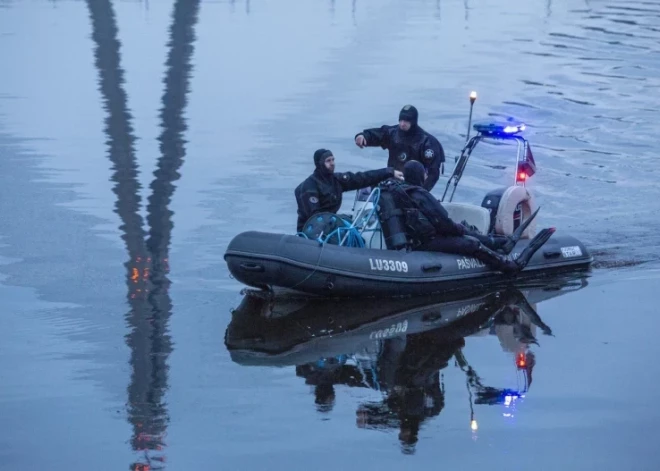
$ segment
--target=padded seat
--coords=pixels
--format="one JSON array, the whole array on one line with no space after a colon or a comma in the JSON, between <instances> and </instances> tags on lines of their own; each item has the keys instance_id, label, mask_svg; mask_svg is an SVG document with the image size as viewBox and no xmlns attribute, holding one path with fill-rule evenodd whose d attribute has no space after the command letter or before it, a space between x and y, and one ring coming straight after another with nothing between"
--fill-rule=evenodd
<instances>
[{"instance_id":1,"label":"padded seat","mask_svg":"<svg viewBox=\"0 0 660 471\"><path fill-rule=\"evenodd\" d=\"M453 202L440 203L447 211L450 217L454 222L459 223L463 221L478 228L479 232L487 235L490 224L490 214L489 210L483 207L472 204Z\"/></svg>"}]
</instances>

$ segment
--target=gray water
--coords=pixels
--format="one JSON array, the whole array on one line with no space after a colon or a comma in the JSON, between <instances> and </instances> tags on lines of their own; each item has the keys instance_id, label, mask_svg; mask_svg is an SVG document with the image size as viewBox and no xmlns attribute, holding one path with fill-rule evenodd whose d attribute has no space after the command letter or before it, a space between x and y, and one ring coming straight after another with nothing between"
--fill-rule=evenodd
<instances>
[{"instance_id":1,"label":"gray water","mask_svg":"<svg viewBox=\"0 0 660 471\"><path fill-rule=\"evenodd\" d=\"M136 1L0 1L0 240L0 470L68 469L82 465L102 469L242 469L400 469L402 465L459 468L481 465L496 469L657 469L656 399L659 393L655 359L660 353L655 291L660 284L656 135L660 97L660 1L532 0L528 2L359 0L348 1L134 2ZM224 342L232 312L243 301L242 286L230 278L222 256L229 240L242 230L291 231L296 221L293 188L312 171L312 153L321 146L334 150L339 170L363 170L386 165L382 149L357 149L352 138L362 128L394 123L402 104L413 103L420 109L420 125L441 139L450 165L464 143L470 90L478 91L474 119L509 116L525 121L539 171L529 184L542 208L538 221L580 237L597 257L585 287L533 304L552 336L532 327L527 337L487 326L466 337L462 353L486 384L515 389L521 378L514 361L521 350L534 352L533 383L517 404L473 405L464 373L451 358L441 370L444 395L443 411L423 421L413 448L404 444L397 425L374 429L359 424L364 403L383 400L375 388L335 385L331 411L315 405L314 387L296 375L295 364L247 366L233 360ZM478 203L486 190L503 184L512 174L496 169L492 149L477 150L455 198ZM448 171L433 191L442 194ZM479 429L470 430L471 406Z\"/></svg>"}]
</instances>

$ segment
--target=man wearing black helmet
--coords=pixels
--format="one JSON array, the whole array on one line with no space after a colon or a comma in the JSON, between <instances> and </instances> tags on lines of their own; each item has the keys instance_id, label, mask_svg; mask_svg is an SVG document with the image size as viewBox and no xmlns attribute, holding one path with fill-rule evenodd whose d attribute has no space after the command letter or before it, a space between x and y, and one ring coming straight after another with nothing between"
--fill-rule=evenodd
<instances>
[{"instance_id":1,"label":"man wearing black helmet","mask_svg":"<svg viewBox=\"0 0 660 471\"><path fill-rule=\"evenodd\" d=\"M395 170L391 167L361 172L349 172L335 173L335 159L331 151L326 149L318 149L314 154L315 171L297 187L294 192L298 208L297 231L301 231L305 223L312 215L322 212L336 213L340 209L342 202L342 192L357 190L365 187L374 186L385 180L392 178L403 179L403 173Z\"/></svg>"},{"instance_id":2,"label":"man wearing black helmet","mask_svg":"<svg viewBox=\"0 0 660 471\"><path fill-rule=\"evenodd\" d=\"M426 190L430 191L438 181L445 158L443 147L437 139L419 126L418 121L418 111L413 105L405 105L399 113L399 125L384 125L378 128L366 129L356 135L355 140L356 145L361 148L378 146L389 151L388 166L401 171L406 162L416 160L423 164L428 176L423 186Z\"/></svg>"},{"instance_id":3,"label":"man wearing black helmet","mask_svg":"<svg viewBox=\"0 0 660 471\"><path fill-rule=\"evenodd\" d=\"M419 162L411 161L405 164L403 172L405 183L391 185L396 207L402 211L407 238L413 241L413 250L450 253L471 256L489 265L494 269L506 273L516 273L524 269L533 255L554 234L555 228L547 228L540 231L521 252L517 259L512 261L507 256L513 249L527 226L538 210L510 236L500 236L496 237L475 233L451 219L443 205L426 190L422 188L426 175L423 167Z\"/></svg>"}]
</instances>

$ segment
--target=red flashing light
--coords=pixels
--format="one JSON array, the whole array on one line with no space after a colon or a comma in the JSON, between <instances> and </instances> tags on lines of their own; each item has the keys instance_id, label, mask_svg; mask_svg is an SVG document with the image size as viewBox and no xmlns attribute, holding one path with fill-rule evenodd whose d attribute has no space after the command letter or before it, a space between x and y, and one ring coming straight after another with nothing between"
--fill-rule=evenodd
<instances>
[{"instance_id":1,"label":"red flashing light","mask_svg":"<svg viewBox=\"0 0 660 471\"><path fill-rule=\"evenodd\" d=\"M516 364L518 368L525 368L527 364L526 361L526 357L524 353L519 353L517 356L516 360Z\"/></svg>"},{"instance_id":2,"label":"red flashing light","mask_svg":"<svg viewBox=\"0 0 660 471\"><path fill-rule=\"evenodd\" d=\"M517 177L517 181L525 181L527 177L527 174L523 171L519 172L518 171Z\"/></svg>"}]
</instances>

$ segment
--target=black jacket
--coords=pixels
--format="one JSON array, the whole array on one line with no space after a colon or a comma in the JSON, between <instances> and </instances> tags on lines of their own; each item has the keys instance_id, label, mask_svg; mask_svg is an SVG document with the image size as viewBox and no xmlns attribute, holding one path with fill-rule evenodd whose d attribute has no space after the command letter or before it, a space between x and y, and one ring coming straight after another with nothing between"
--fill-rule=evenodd
<instances>
[{"instance_id":1,"label":"black jacket","mask_svg":"<svg viewBox=\"0 0 660 471\"><path fill-rule=\"evenodd\" d=\"M429 176L422 187L430 191L436 184L440 175L440 166L445 160L444 149L437 139L417 125L407 132L401 131L397 125L385 125L378 128L366 129L357 135L361 134L365 137L367 147L380 147L389 151L388 166L401 171L405 163L410 160L416 160L423 164Z\"/></svg>"},{"instance_id":2,"label":"black jacket","mask_svg":"<svg viewBox=\"0 0 660 471\"><path fill-rule=\"evenodd\" d=\"M420 242L424 242L433 237L462 236L467 234L467 228L461 224L454 222L449 216L447 211L436 198L423 188L405 183L390 185L397 208L403 210L406 215L406 227L408 238Z\"/></svg>"},{"instance_id":3,"label":"black jacket","mask_svg":"<svg viewBox=\"0 0 660 471\"><path fill-rule=\"evenodd\" d=\"M342 193L367 187L374 186L383 181L394 176L394 168L386 168L362 172L348 172L325 174L318 169L298 186L294 192L298 208L297 231L301 231L306 221L313 215L320 212L330 212L335 213L340 209L342 202Z\"/></svg>"}]
</instances>

